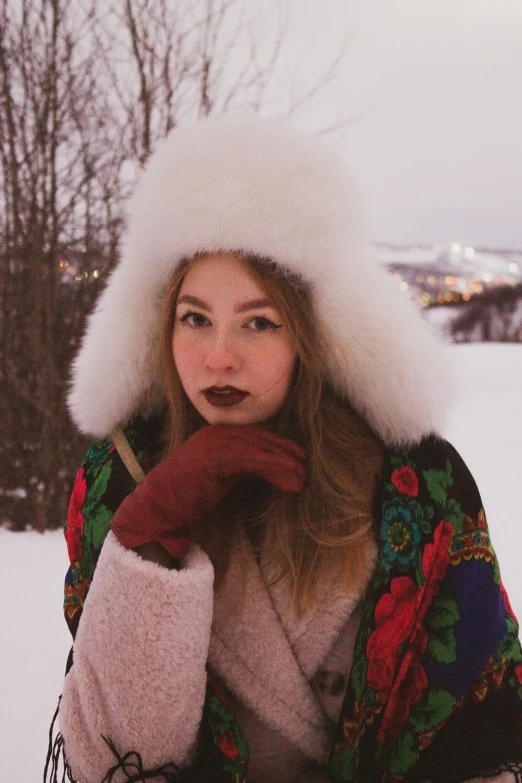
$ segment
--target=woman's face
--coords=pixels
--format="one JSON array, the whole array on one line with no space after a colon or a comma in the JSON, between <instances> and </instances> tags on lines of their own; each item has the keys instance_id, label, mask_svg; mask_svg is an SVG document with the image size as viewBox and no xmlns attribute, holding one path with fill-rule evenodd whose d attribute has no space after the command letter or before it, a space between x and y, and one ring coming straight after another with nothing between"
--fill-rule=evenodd
<instances>
[{"instance_id":1,"label":"woman's face","mask_svg":"<svg viewBox=\"0 0 522 783\"><path fill-rule=\"evenodd\" d=\"M256 281L251 277L245 264L233 254L218 253L201 256L192 263L184 279L177 299L172 344L174 361L184 389L192 404L208 423L259 424L271 417L281 408L289 390L294 363L295 354L288 330L279 312Z\"/></svg>"}]
</instances>

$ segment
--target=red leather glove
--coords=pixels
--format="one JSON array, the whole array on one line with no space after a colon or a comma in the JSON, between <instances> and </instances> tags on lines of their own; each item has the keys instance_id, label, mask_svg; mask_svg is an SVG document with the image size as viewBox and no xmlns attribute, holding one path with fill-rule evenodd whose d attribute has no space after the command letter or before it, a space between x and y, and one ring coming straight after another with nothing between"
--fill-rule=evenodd
<instances>
[{"instance_id":1,"label":"red leather glove","mask_svg":"<svg viewBox=\"0 0 522 783\"><path fill-rule=\"evenodd\" d=\"M132 549L152 541L158 542L176 559L186 556L191 543L187 527L190 522L198 519L217 505L227 492L245 475L257 475L283 491L296 493L302 490L306 476L304 449L289 439L253 425L220 425L203 426L156 466L122 503L113 516L111 526L115 535L124 546Z\"/></svg>"}]
</instances>

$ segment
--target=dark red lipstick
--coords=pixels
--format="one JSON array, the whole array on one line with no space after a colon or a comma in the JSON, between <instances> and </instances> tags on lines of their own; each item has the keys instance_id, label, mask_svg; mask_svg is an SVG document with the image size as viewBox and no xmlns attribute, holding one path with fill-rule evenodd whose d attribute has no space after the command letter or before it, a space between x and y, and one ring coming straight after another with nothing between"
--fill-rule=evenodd
<instances>
[{"instance_id":1,"label":"dark red lipstick","mask_svg":"<svg viewBox=\"0 0 522 783\"><path fill-rule=\"evenodd\" d=\"M227 407L235 405L241 402L249 393L232 386L213 386L204 390L203 393L208 403L217 407Z\"/></svg>"}]
</instances>

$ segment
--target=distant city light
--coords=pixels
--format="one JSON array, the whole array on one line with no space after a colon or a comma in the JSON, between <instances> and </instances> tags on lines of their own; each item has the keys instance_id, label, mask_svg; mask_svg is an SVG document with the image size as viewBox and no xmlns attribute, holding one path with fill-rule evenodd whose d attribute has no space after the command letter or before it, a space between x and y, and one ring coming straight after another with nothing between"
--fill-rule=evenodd
<instances>
[{"instance_id":1,"label":"distant city light","mask_svg":"<svg viewBox=\"0 0 522 783\"><path fill-rule=\"evenodd\" d=\"M99 278L101 274L100 270L96 269L95 271L94 269L93 276L95 278Z\"/></svg>"},{"instance_id":2,"label":"distant city light","mask_svg":"<svg viewBox=\"0 0 522 783\"><path fill-rule=\"evenodd\" d=\"M60 268L62 269L66 269L68 266L68 262L65 260L61 260L59 264Z\"/></svg>"},{"instance_id":3,"label":"distant city light","mask_svg":"<svg viewBox=\"0 0 522 783\"><path fill-rule=\"evenodd\" d=\"M471 300L476 301L487 291L497 287L515 286L522 278L522 256L508 251L491 251L486 254L473 246L458 242L450 242L446 244L436 245L384 246L382 253L382 262L387 266L399 289L406 292L410 291L421 305L426 307L453 305L457 303L466 304ZM469 268L465 271L460 269L461 262ZM434 248L439 248L442 252L436 253ZM101 276L105 272L100 270Z\"/></svg>"}]
</instances>

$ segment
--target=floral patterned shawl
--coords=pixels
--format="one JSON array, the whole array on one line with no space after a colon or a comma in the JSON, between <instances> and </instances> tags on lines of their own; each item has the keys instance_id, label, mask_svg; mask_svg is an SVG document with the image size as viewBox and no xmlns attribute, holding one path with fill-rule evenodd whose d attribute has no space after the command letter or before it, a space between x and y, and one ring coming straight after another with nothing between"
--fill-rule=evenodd
<instances>
[{"instance_id":1,"label":"floral patterned shawl","mask_svg":"<svg viewBox=\"0 0 522 783\"><path fill-rule=\"evenodd\" d=\"M379 557L366 597L363 616L355 645L351 674L324 783L453 783L510 769L518 776L522 759L522 655L517 622L504 591L480 496L471 474L452 445L431 435L412 448L386 452L383 480L376 497L375 518L378 525ZM135 486L110 439L95 441L78 474L71 499L65 534L71 563L65 583L65 618L74 637L112 513ZM219 685L209 672L202 728L201 752L194 768L178 771L172 764L156 771L158 779L234 783L247 781L248 745ZM154 422L135 421L124 431L146 473L157 435ZM106 780L118 769L126 772L128 780L145 780L138 752L121 757L113 746L116 761Z\"/></svg>"}]
</instances>

